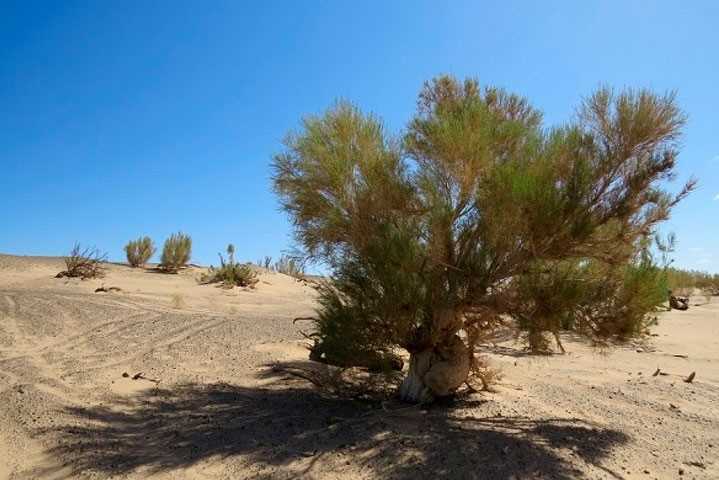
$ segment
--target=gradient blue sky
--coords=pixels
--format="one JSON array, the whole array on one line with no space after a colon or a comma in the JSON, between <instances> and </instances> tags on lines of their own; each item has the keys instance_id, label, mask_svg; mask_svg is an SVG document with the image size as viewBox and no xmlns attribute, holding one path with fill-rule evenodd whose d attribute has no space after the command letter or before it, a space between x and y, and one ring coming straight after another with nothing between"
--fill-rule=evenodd
<instances>
[{"instance_id":1,"label":"gradient blue sky","mask_svg":"<svg viewBox=\"0 0 719 480\"><path fill-rule=\"evenodd\" d=\"M207 263L232 240L241 258L251 260L291 247L290 227L270 189L270 157L281 148L281 139L304 115L321 111L342 96L383 117L391 130L399 131L413 111L421 82L441 73L475 77L528 96L544 113L548 124L567 121L580 98L602 83L618 86L646 86L657 90L678 89L680 103L690 116L679 165L680 181L693 174L700 179L699 189L677 209L664 230L678 233L678 265L719 272L719 2L711 1L449 1L445 2L391 1L285 1L281 2L199 1L0 2L0 253L63 255L76 240L106 249L113 259L121 259L124 242L145 233L159 242L178 228L193 235L195 261Z\"/></svg>"}]
</instances>

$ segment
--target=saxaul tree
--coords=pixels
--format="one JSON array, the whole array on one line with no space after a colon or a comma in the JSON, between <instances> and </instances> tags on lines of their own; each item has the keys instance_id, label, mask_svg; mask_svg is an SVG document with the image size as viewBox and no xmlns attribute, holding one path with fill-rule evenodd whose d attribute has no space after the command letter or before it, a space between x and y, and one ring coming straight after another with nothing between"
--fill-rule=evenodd
<instances>
[{"instance_id":1,"label":"saxaul tree","mask_svg":"<svg viewBox=\"0 0 719 480\"><path fill-rule=\"evenodd\" d=\"M301 129L287 136L284 150L273 159L274 187L293 223L297 240L309 260L321 262L331 271L331 280L321 287L315 325L313 353L331 363L357 366L369 358L388 359L400 348L409 352L409 368L399 392L406 401L423 402L455 392L475 371L478 344L500 323L525 333L533 348L545 348L545 335L570 328L600 341L625 338L644 332L647 314L666 297L660 273L645 245L659 223L667 218L672 207L693 189L691 181L672 196L661 187L675 175L678 142L685 119L672 94L658 95L649 91L600 89L582 101L573 120L556 128L543 127L541 114L524 98L494 87L482 88L474 78L462 82L445 75L425 84L419 95L417 111L401 137L389 135L378 118L342 101L322 115L304 118Z\"/></svg>"}]
</instances>

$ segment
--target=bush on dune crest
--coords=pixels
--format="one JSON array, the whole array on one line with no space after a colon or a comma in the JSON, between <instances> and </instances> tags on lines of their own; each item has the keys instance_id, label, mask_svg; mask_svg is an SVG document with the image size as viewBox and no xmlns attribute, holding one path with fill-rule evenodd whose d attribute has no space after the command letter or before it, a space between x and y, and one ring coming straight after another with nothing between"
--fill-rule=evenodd
<instances>
[{"instance_id":1,"label":"bush on dune crest","mask_svg":"<svg viewBox=\"0 0 719 480\"><path fill-rule=\"evenodd\" d=\"M293 256L283 255L273 264L273 271L280 273L299 279L304 278L304 267L300 259Z\"/></svg>"},{"instance_id":2,"label":"bush on dune crest","mask_svg":"<svg viewBox=\"0 0 719 480\"><path fill-rule=\"evenodd\" d=\"M234 258L235 251L234 247L231 243L227 248L228 261L227 262L222 254L218 254L220 259L220 267L210 266L207 273L203 274L199 280L203 283L222 283L223 287L230 288L236 286L253 288L258 281L257 274L249 263L245 264L237 263Z\"/></svg>"},{"instance_id":3,"label":"bush on dune crest","mask_svg":"<svg viewBox=\"0 0 719 480\"><path fill-rule=\"evenodd\" d=\"M255 264L259 267L265 268L267 270L273 270L272 256L264 256L266 257L260 259L255 262Z\"/></svg>"},{"instance_id":4,"label":"bush on dune crest","mask_svg":"<svg viewBox=\"0 0 719 480\"><path fill-rule=\"evenodd\" d=\"M159 267L162 270L171 273L175 273L181 268L185 267L191 258L192 242L190 236L180 232L171 235L165 242Z\"/></svg>"},{"instance_id":5,"label":"bush on dune crest","mask_svg":"<svg viewBox=\"0 0 719 480\"><path fill-rule=\"evenodd\" d=\"M476 355L479 346L499 325L527 333L530 349L546 349L545 335L569 328L602 343L642 334L656 305L666 300L666 276L646 250L647 242L673 207L694 188L690 181L674 196L662 189L663 182L674 177L680 135L685 119L672 94L658 95L646 90L615 91L602 87L584 100L572 122L550 129L542 124L542 115L523 98L492 87L482 89L476 80L461 81L445 76L426 83L419 96L418 109L401 139L390 137L378 119L343 101L320 116L305 118L301 131L288 136L285 151L274 158L274 186L295 227L297 240L308 259L322 262L332 273L332 279L320 291L313 346L327 362L358 363L366 354L385 355L400 347L410 353L410 369L399 391L403 399L416 402L451 394L478 370Z\"/></svg>"},{"instance_id":6,"label":"bush on dune crest","mask_svg":"<svg viewBox=\"0 0 719 480\"><path fill-rule=\"evenodd\" d=\"M129 242L124 248L126 254L127 260L131 267L135 268L144 266L154 254L156 251L154 244L151 238L145 236Z\"/></svg>"},{"instance_id":7,"label":"bush on dune crest","mask_svg":"<svg viewBox=\"0 0 719 480\"><path fill-rule=\"evenodd\" d=\"M281 273L299 279L305 279L305 274L304 263L300 257L292 255L282 254L279 259L273 262L271 256L266 256L256 261L254 265L276 273Z\"/></svg>"}]
</instances>

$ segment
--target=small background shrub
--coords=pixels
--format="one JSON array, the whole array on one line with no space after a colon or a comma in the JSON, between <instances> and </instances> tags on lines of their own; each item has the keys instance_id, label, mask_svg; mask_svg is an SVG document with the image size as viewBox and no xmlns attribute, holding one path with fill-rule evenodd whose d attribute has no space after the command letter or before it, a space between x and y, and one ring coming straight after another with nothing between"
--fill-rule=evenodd
<instances>
[{"instance_id":1,"label":"small background shrub","mask_svg":"<svg viewBox=\"0 0 719 480\"><path fill-rule=\"evenodd\" d=\"M154 254L156 251L154 244L151 238L145 236L129 242L124 248L126 253L128 263L134 268L144 266Z\"/></svg>"},{"instance_id":2,"label":"small background shrub","mask_svg":"<svg viewBox=\"0 0 719 480\"><path fill-rule=\"evenodd\" d=\"M172 294L171 299L172 308L177 309L182 309L185 307L185 303L184 298L180 293L176 293Z\"/></svg>"},{"instance_id":3,"label":"small background shrub","mask_svg":"<svg viewBox=\"0 0 719 480\"><path fill-rule=\"evenodd\" d=\"M297 278L304 278L304 266L301 261L294 257L286 255L282 255L279 260L274 263L273 270L277 272Z\"/></svg>"},{"instance_id":4,"label":"small background shrub","mask_svg":"<svg viewBox=\"0 0 719 480\"><path fill-rule=\"evenodd\" d=\"M176 272L183 267L189 262L191 256L192 242L190 236L180 232L170 236L165 242L161 258L160 269L169 272Z\"/></svg>"},{"instance_id":5,"label":"small background shrub","mask_svg":"<svg viewBox=\"0 0 719 480\"><path fill-rule=\"evenodd\" d=\"M674 295L688 296L694 294L696 289L700 290L704 295L709 296L719 295L719 274L714 274L693 270L685 270L674 268L669 268L667 272L668 278L668 286Z\"/></svg>"},{"instance_id":6,"label":"small background shrub","mask_svg":"<svg viewBox=\"0 0 719 480\"><path fill-rule=\"evenodd\" d=\"M274 270L272 263L272 257L270 256L265 256L265 257L257 261L256 264L258 266L266 269L271 271Z\"/></svg>"},{"instance_id":7,"label":"small background shrub","mask_svg":"<svg viewBox=\"0 0 719 480\"><path fill-rule=\"evenodd\" d=\"M208 272L202 275L200 279L201 283L222 283L224 287L229 288L236 286L253 288L258 281L257 274L250 264L241 264L236 262L234 256L235 251L234 247L231 243L227 248L228 259L227 262L221 253L218 254L220 259L220 266L217 268L210 266Z\"/></svg>"}]
</instances>

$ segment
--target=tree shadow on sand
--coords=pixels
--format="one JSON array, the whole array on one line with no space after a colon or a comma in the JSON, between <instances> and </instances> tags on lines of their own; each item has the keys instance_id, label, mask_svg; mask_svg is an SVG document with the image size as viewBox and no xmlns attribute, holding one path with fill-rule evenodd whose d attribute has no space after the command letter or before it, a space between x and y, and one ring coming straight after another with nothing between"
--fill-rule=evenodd
<instances>
[{"instance_id":1,"label":"tree shadow on sand","mask_svg":"<svg viewBox=\"0 0 719 480\"><path fill-rule=\"evenodd\" d=\"M70 477L89 470L104 476L137 472L142 476L183 468L210 459L228 463L234 457L238 468L252 466L252 472L244 470L242 475L258 478L309 478L323 473L331 477L351 469L375 477L405 479L430 478L491 478L495 479L540 478L565 479L582 478L581 471L601 469L603 473L619 477L600 464L614 447L626 443L628 439L623 433L587 423L577 419L545 419L537 421L518 417L477 418L467 412L481 400L461 400L452 405L425 409L397 404L377 404L325 397L315 390L287 382L262 388L250 388L225 384L185 384L149 390L132 398L119 398L109 406L70 407L65 410L65 424L38 432L53 446L48 453L65 462L54 473L71 471Z\"/></svg>"}]
</instances>

